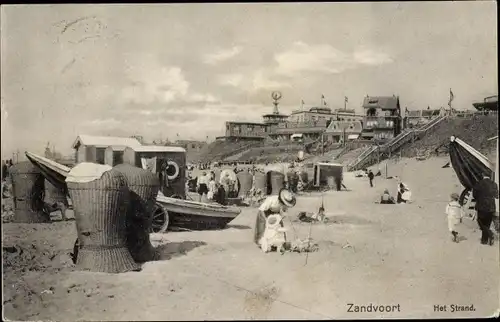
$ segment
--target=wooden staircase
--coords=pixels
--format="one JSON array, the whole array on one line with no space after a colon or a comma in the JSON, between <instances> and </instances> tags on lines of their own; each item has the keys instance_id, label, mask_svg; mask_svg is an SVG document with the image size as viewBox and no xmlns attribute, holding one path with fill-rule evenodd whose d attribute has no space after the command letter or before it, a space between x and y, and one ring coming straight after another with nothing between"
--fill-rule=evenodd
<instances>
[{"instance_id":1,"label":"wooden staircase","mask_svg":"<svg viewBox=\"0 0 500 322\"><path fill-rule=\"evenodd\" d=\"M397 151L405 145L420 139L429 131L446 119L448 116L442 116L432 120L428 123L417 129L413 130L406 130L401 133L385 144L373 146L369 148L364 152L355 160L348 165L348 171L353 171L366 168L386 158L390 158L392 154Z\"/></svg>"}]
</instances>

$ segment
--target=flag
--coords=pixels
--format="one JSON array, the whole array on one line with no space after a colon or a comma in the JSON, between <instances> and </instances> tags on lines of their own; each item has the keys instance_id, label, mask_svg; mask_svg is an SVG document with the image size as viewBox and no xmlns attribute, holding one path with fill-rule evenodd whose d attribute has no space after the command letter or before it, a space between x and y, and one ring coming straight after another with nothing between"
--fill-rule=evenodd
<instances>
[{"instance_id":1,"label":"flag","mask_svg":"<svg viewBox=\"0 0 500 322\"><path fill-rule=\"evenodd\" d=\"M345 97L345 101L347 104L348 100L348 97L346 95Z\"/></svg>"},{"instance_id":2,"label":"flag","mask_svg":"<svg viewBox=\"0 0 500 322\"><path fill-rule=\"evenodd\" d=\"M449 102L448 104L451 108L451 103L454 99L454 95L450 87Z\"/></svg>"},{"instance_id":3,"label":"flag","mask_svg":"<svg viewBox=\"0 0 500 322\"><path fill-rule=\"evenodd\" d=\"M322 99L326 98L325 97L322 93Z\"/></svg>"},{"instance_id":4,"label":"flag","mask_svg":"<svg viewBox=\"0 0 500 322\"><path fill-rule=\"evenodd\" d=\"M303 105L306 103L302 100L301 103Z\"/></svg>"},{"instance_id":5,"label":"flag","mask_svg":"<svg viewBox=\"0 0 500 322\"><path fill-rule=\"evenodd\" d=\"M323 103L325 107L327 104L327 103L324 99Z\"/></svg>"}]
</instances>

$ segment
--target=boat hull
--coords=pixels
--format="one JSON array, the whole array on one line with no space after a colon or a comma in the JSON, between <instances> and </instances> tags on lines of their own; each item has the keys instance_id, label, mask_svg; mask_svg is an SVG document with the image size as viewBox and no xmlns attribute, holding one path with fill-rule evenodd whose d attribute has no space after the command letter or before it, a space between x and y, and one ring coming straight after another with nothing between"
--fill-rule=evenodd
<instances>
[{"instance_id":1,"label":"boat hull","mask_svg":"<svg viewBox=\"0 0 500 322\"><path fill-rule=\"evenodd\" d=\"M172 213L170 216L170 226L192 230L214 230L223 229L235 218L225 217L216 217L206 216L194 215L179 213Z\"/></svg>"},{"instance_id":2,"label":"boat hull","mask_svg":"<svg viewBox=\"0 0 500 322\"><path fill-rule=\"evenodd\" d=\"M162 196L158 196L157 201L168 213L170 222L169 223L169 227L176 227L194 230L201 230L222 229L230 222L240 214L241 210L236 207L224 206L216 204L207 204L199 202L189 201L180 199L170 198Z\"/></svg>"}]
</instances>

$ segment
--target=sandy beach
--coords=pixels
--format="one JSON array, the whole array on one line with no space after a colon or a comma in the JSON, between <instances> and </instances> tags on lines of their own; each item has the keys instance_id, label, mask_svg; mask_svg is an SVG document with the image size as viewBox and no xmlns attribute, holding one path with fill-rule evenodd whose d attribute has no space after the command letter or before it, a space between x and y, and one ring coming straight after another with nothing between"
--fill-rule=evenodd
<instances>
[{"instance_id":1,"label":"sandy beach","mask_svg":"<svg viewBox=\"0 0 500 322\"><path fill-rule=\"evenodd\" d=\"M331 191L323 193L325 209L330 220L329 224L313 224L311 236L319 245L319 251L307 255L295 253L263 253L251 242L256 213L255 208L243 208L241 214L223 231L173 232L151 235L151 239L162 255L162 260L144 264L142 271L114 275L76 271L69 257L76 234L74 221L46 224L3 224L4 270L4 318L12 320L154 320L253 319L309 319L398 317L403 318L474 317L492 316L498 308L499 262L498 242L494 247L479 244L480 233L476 223L466 218L460 228L461 240L459 244L451 242L444 210L449 194L462 190L452 168L441 168L449 159L445 157L419 161L404 158L398 162L389 161L389 176L400 176L413 192L414 203L403 205L374 204L385 187L394 192L396 184L395 179L385 179L385 171L375 179L375 188L369 188L368 178L356 178L351 174L345 174L345 184L350 191ZM298 211L314 211L321 203L321 193L299 195L297 205L289 211L289 217L285 219L289 239L308 237L309 224L296 222ZM392 306L396 312L347 312L356 306ZM473 306L473 312L452 312L452 305ZM435 311L435 305L446 306L446 311Z\"/></svg>"}]
</instances>

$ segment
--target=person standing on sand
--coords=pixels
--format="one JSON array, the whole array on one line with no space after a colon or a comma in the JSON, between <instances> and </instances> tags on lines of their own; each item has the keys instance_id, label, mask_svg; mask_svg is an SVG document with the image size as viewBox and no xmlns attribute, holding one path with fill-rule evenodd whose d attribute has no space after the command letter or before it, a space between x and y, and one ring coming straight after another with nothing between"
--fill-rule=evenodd
<instances>
[{"instance_id":1,"label":"person standing on sand","mask_svg":"<svg viewBox=\"0 0 500 322\"><path fill-rule=\"evenodd\" d=\"M217 203L221 205L227 205L226 198L226 193L223 187L220 183L216 183L216 191L214 194L213 200Z\"/></svg>"},{"instance_id":2,"label":"person standing on sand","mask_svg":"<svg viewBox=\"0 0 500 322\"><path fill-rule=\"evenodd\" d=\"M210 174L208 186L208 190L207 197L209 200L213 200L217 189L215 179L215 174L212 170L210 173Z\"/></svg>"},{"instance_id":3,"label":"person standing on sand","mask_svg":"<svg viewBox=\"0 0 500 322\"><path fill-rule=\"evenodd\" d=\"M221 183L225 191L226 196L224 197L228 198L229 196L231 183L231 179L229 173L227 172L225 172L225 174L221 180L220 184Z\"/></svg>"},{"instance_id":4,"label":"person standing on sand","mask_svg":"<svg viewBox=\"0 0 500 322\"><path fill-rule=\"evenodd\" d=\"M9 168L8 162L6 159L2 166L2 181L6 181L6 179L8 175L8 166Z\"/></svg>"},{"instance_id":5,"label":"person standing on sand","mask_svg":"<svg viewBox=\"0 0 500 322\"><path fill-rule=\"evenodd\" d=\"M296 198L289 190L285 189L281 189L278 195L269 196L260 206L257 215L256 222L254 230L254 243L260 247L259 243L263 235L265 230L267 217L273 214L279 214L283 217L288 209L296 205ZM282 227L284 225L281 223Z\"/></svg>"},{"instance_id":6,"label":"person standing on sand","mask_svg":"<svg viewBox=\"0 0 500 322\"><path fill-rule=\"evenodd\" d=\"M462 206L458 203L459 195L456 193L452 193L450 197L451 201L447 205L445 211L447 215L449 232L451 232L453 242L458 243L458 233L457 229L458 225L462 222L462 218L464 217L464 212Z\"/></svg>"},{"instance_id":7,"label":"person standing on sand","mask_svg":"<svg viewBox=\"0 0 500 322\"><path fill-rule=\"evenodd\" d=\"M476 201L475 208L477 212L477 219L479 227L482 231L481 244L486 245L486 244L493 245L494 241L494 235L490 228L493 217L496 211L495 199L498 199L498 186L490 177L485 175L473 188L473 197Z\"/></svg>"},{"instance_id":8,"label":"person standing on sand","mask_svg":"<svg viewBox=\"0 0 500 322\"><path fill-rule=\"evenodd\" d=\"M372 171L370 170L369 169L368 176L370 184L370 187L373 187L373 183L374 175Z\"/></svg>"},{"instance_id":9,"label":"person standing on sand","mask_svg":"<svg viewBox=\"0 0 500 322\"><path fill-rule=\"evenodd\" d=\"M208 191L208 178L206 172L204 171L200 177L198 177L197 183L197 187L198 193L200 197L200 202L202 201L202 197L207 195Z\"/></svg>"}]
</instances>

